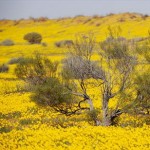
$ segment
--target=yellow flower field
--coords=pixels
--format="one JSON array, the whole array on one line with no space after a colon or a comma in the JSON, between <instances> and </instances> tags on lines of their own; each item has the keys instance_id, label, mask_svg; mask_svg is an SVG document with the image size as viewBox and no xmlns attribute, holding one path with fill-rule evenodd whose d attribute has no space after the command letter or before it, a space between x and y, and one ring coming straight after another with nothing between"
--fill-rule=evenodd
<instances>
[{"instance_id":1,"label":"yellow flower field","mask_svg":"<svg viewBox=\"0 0 150 150\"><path fill-rule=\"evenodd\" d=\"M67 149L68 150L82 149L87 150L102 150L106 149L111 150L122 150L120 149L129 150L149 150L150 142L149 138L150 134L148 126L144 126L141 128L135 128L105 127L93 127L85 125L85 126L79 128L77 127L70 127L65 129L61 128L55 128L42 125L38 128L36 125L29 128L17 131L17 130L10 131L12 132L2 134L1 138L0 139L2 143L1 147L0 148L3 149L25 149L44 150L42 149L50 150L48 149L56 150L58 149L63 150Z\"/></svg>"},{"instance_id":2,"label":"yellow flower field","mask_svg":"<svg viewBox=\"0 0 150 150\"><path fill-rule=\"evenodd\" d=\"M25 83L17 78L14 73L15 64L9 66L10 68L8 73L0 73L0 150L79 150L150 150L150 126L146 124L142 125L142 118L141 120L136 116L132 116L125 114L121 116L119 126L112 126L108 127L98 126L94 126L88 119L85 113L78 115L66 117L55 112L51 109L38 106L30 100L31 93L23 91ZM137 14L134 19L131 18L132 14L125 13L127 14L121 14L103 17L83 17L81 16L73 18L69 18L49 20L45 22L35 22L32 20L21 20L16 26L14 21L9 20L7 21L0 21L0 30L4 30L0 34L0 42L6 39L10 39L14 41L15 45L11 46L4 46L0 45L0 64L7 63L13 58L24 56L31 56L36 51L38 51L44 55L49 57L52 61L57 61L61 62L68 52L67 48L57 48L54 43L61 40L74 40L76 33L83 33L93 31L97 38L97 42L104 40L107 36L107 30L109 25L115 28L119 26L122 30L121 35L129 39L140 37L147 37L150 29L150 17L144 20ZM47 46L37 44L29 45L22 37L29 32L39 32L43 38L42 42L46 42ZM101 103L98 97L99 94L96 88L92 88L89 92L94 101L95 108L99 108ZM97 61L98 56L95 54L93 59ZM126 19L124 22L118 21L122 18ZM115 101L109 104L113 107ZM135 124L141 125L138 128Z\"/></svg>"}]
</instances>

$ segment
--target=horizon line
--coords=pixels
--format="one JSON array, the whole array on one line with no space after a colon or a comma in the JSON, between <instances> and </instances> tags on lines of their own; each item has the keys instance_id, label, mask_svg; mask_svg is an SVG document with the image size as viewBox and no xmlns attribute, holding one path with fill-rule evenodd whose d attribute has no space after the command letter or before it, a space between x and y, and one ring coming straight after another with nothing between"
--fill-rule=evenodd
<instances>
[{"instance_id":1,"label":"horizon line","mask_svg":"<svg viewBox=\"0 0 150 150\"><path fill-rule=\"evenodd\" d=\"M112 13L114 12L110 13L100 14L88 15L80 14L76 15L60 17L53 17L43 16L35 17L31 16L25 17L20 17L16 19L6 18L0 18L0 21L7 20L13 20L11 21L15 20L19 20L23 19L24 20L28 20L32 18L34 19L43 18L47 18L49 20L61 19L65 18L63 19L68 18L73 18L82 16L85 17L94 17L92 16L106 17L110 15L114 15L125 14L132 14L143 15L141 16L146 15L150 16L150 13L146 13L136 12L124 12Z\"/></svg>"}]
</instances>

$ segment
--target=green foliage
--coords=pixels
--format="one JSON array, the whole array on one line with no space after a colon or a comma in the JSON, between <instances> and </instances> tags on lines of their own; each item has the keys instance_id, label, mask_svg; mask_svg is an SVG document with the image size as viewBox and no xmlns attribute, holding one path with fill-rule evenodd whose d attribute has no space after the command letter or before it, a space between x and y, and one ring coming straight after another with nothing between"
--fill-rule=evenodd
<instances>
[{"instance_id":1,"label":"green foliage","mask_svg":"<svg viewBox=\"0 0 150 150\"><path fill-rule=\"evenodd\" d=\"M16 70L15 68L15 73L17 77L22 79L29 80L27 81L32 83L31 84L41 83L43 82L45 78L50 77L54 77L56 75L58 64L58 62L53 62L51 61L47 58L42 57L39 53L35 53L34 57L30 58L22 58L17 65Z\"/></svg>"},{"instance_id":2,"label":"green foliage","mask_svg":"<svg viewBox=\"0 0 150 150\"><path fill-rule=\"evenodd\" d=\"M135 83L136 83L137 97L136 106L136 110L141 113L145 114L149 114L150 112L150 72L146 72L142 75L137 76Z\"/></svg>"},{"instance_id":3,"label":"green foliage","mask_svg":"<svg viewBox=\"0 0 150 150\"><path fill-rule=\"evenodd\" d=\"M28 33L24 36L24 40L26 40L31 44L37 44L41 43L42 39L42 38L41 34L34 32L30 32L32 33Z\"/></svg>"},{"instance_id":4,"label":"green foliage","mask_svg":"<svg viewBox=\"0 0 150 150\"><path fill-rule=\"evenodd\" d=\"M124 111L129 113L130 114L142 115L144 117L145 115L145 121L143 122L145 122L147 118L146 115L149 115L150 113L150 87L149 89L150 85L150 71L148 70L142 74L138 74L136 78L134 80L135 89L134 93L132 90L133 93L125 94L123 98L122 96L123 99L128 99L128 101L124 101L123 104L129 101L130 103L124 107Z\"/></svg>"},{"instance_id":5,"label":"green foliage","mask_svg":"<svg viewBox=\"0 0 150 150\"><path fill-rule=\"evenodd\" d=\"M15 71L16 76L26 81L30 86L33 93L31 97L33 101L39 105L45 106L49 106L54 108L55 110L63 113L67 113L68 111L72 106L73 97L69 94L70 92L61 81L57 78L56 74L58 66L58 62L53 62L46 58L41 56L39 53L35 53L34 57L21 59L17 65Z\"/></svg>"},{"instance_id":6,"label":"green foliage","mask_svg":"<svg viewBox=\"0 0 150 150\"><path fill-rule=\"evenodd\" d=\"M6 114L0 113L0 119L9 119L20 118L21 116L21 112L20 111L16 111L11 113Z\"/></svg>"},{"instance_id":7,"label":"green foliage","mask_svg":"<svg viewBox=\"0 0 150 150\"><path fill-rule=\"evenodd\" d=\"M137 86L137 90L140 91L143 96L149 96L150 97L149 93L150 95L150 72L146 71L148 72L146 72L142 75L137 76L136 81L135 81Z\"/></svg>"},{"instance_id":8,"label":"green foliage","mask_svg":"<svg viewBox=\"0 0 150 150\"><path fill-rule=\"evenodd\" d=\"M111 59L119 59L127 55L127 53L129 49L129 45L126 39L121 37L117 38L110 37L108 38L103 42L100 43L100 44L102 51L103 55L107 55L105 56L108 57Z\"/></svg>"},{"instance_id":9,"label":"green foliage","mask_svg":"<svg viewBox=\"0 0 150 150\"><path fill-rule=\"evenodd\" d=\"M2 47L3 46L10 46L14 45L14 42L12 40L8 39L7 39L1 42Z\"/></svg>"},{"instance_id":10,"label":"green foliage","mask_svg":"<svg viewBox=\"0 0 150 150\"><path fill-rule=\"evenodd\" d=\"M0 66L0 73L4 72L8 72L9 70L9 69L8 65L4 64L3 64L1 65Z\"/></svg>"},{"instance_id":11,"label":"green foliage","mask_svg":"<svg viewBox=\"0 0 150 150\"><path fill-rule=\"evenodd\" d=\"M23 78L21 79L28 78L29 77L32 71L32 66L33 58L25 58L21 59L17 65L17 67L15 69L15 73L18 78Z\"/></svg>"},{"instance_id":12,"label":"green foliage","mask_svg":"<svg viewBox=\"0 0 150 150\"><path fill-rule=\"evenodd\" d=\"M129 42L125 37L121 37L120 35L122 31L122 30L119 26L116 28L111 28L109 25L108 30L108 38L104 41L100 43L101 50L100 54L105 58L110 59L120 59L126 56L128 56L128 52L129 52L131 46L133 46Z\"/></svg>"},{"instance_id":13,"label":"green foliage","mask_svg":"<svg viewBox=\"0 0 150 150\"><path fill-rule=\"evenodd\" d=\"M52 78L53 77L49 78L45 78L47 79L41 84L36 85L34 89L34 94L32 96L32 100L36 102L38 104L44 106L58 107L63 108L65 104L67 108L68 107L69 107L71 103L72 99L71 95L67 93L69 93L69 92L57 78Z\"/></svg>"},{"instance_id":14,"label":"green foliage","mask_svg":"<svg viewBox=\"0 0 150 150\"><path fill-rule=\"evenodd\" d=\"M36 124L39 120L40 119L35 119L29 118L27 119L22 119L18 122L22 125L31 125Z\"/></svg>"},{"instance_id":15,"label":"green foliage","mask_svg":"<svg viewBox=\"0 0 150 150\"><path fill-rule=\"evenodd\" d=\"M8 64L16 64L20 62L21 60L22 58L23 60L23 57L19 57L17 58L13 58L9 60Z\"/></svg>"},{"instance_id":16,"label":"green foliage","mask_svg":"<svg viewBox=\"0 0 150 150\"><path fill-rule=\"evenodd\" d=\"M150 44L149 46L150 43L146 42L147 43L142 43L142 46L138 46L137 48L137 52L145 57L146 60L149 64L150 62Z\"/></svg>"},{"instance_id":17,"label":"green foliage","mask_svg":"<svg viewBox=\"0 0 150 150\"><path fill-rule=\"evenodd\" d=\"M0 128L0 133L7 133L11 131L12 129L12 127L10 126L5 126Z\"/></svg>"},{"instance_id":18,"label":"green foliage","mask_svg":"<svg viewBox=\"0 0 150 150\"><path fill-rule=\"evenodd\" d=\"M148 36L146 38L142 38L144 39L144 43L143 41L142 44L138 46L137 47L137 52L145 57L146 60L149 64L150 62L150 31L148 31Z\"/></svg>"}]
</instances>

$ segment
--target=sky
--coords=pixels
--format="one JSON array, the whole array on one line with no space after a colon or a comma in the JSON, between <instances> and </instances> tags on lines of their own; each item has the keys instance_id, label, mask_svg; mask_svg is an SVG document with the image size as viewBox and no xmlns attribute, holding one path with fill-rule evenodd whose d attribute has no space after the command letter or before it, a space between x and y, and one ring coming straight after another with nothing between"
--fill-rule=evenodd
<instances>
[{"instance_id":1,"label":"sky","mask_svg":"<svg viewBox=\"0 0 150 150\"><path fill-rule=\"evenodd\" d=\"M110 13L116 13L131 12L135 12L139 13L148 14L150 15L150 0L0 0L0 19L16 19L34 17L42 17L40 16L51 18L70 17L78 15L86 15L90 16L95 15L106 15Z\"/></svg>"}]
</instances>

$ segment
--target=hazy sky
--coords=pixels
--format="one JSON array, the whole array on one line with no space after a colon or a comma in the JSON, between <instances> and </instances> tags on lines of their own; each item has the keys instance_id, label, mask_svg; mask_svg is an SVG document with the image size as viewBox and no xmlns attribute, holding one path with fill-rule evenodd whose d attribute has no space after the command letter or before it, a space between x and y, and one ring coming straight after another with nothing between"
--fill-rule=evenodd
<instances>
[{"instance_id":1,"label":"hazy sky","mask_svg":"<svg viewBox=\"0 0 150 150\"><path fill-rule=\"evenodd\" d=\"M27 18L31 16L34 17L46 16L50 18L55 18L72 16L79 15L96 15L96 14L100 15L104 15L110 13L131 12L136 12L146 14L150 14L150 0L0 0L0 19L6 18L8 19L12 19Z\"/></svg>"}]
</instances>

